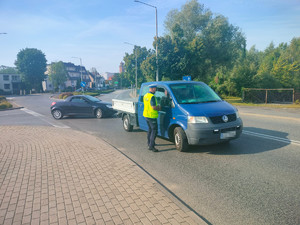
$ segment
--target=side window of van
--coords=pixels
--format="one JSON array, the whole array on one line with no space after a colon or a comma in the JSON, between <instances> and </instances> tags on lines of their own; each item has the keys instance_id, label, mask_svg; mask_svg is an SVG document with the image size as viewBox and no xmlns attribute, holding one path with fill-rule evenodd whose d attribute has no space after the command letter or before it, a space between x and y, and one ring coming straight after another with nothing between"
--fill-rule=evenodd
<instances>
[{"instance_id":1,"label":"side window of van","mask_svg":"<svg viewBox=\"0 0 300 225\"><path fill-rule=\"evenodd\" d=\"M166 89L162 87L158 87L156 92L155 94L158 104L162 106L163 107L171 107L171 101L172 103L170 96L170 95Z\"/></svg>"},{"instance_id":2,"label":"side window of van","mask_svg":"<svg viewBox=\"0 0 300 225\"><path fill-rule=\"evenodd\" d=\"M161 100L164 95L165 97L165 89L161 87L158 87L155 93L155 96L157 100L157 104L161 104Z\"/></svg>"}]
</instances>

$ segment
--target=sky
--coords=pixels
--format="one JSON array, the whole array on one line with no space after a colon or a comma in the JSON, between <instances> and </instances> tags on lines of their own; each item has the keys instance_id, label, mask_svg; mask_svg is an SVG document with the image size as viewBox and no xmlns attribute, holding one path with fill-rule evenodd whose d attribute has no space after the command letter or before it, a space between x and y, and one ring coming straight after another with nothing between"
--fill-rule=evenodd
<instances>
[{"instance_id":1,"label":"sky","mask_svg":"<svg viewBox=\"0 0 300 225\"><path fill-rule=\"evenodd\" d=\"M26 48L35 48L40 50L45 54L48 64L60 61L73 63L80 66L80 60L87 69L96 68L98 72L118 72L120 63L126 53L132 54L134 45L153 49L153 42L156 30L155 21L155 8L150 7L132 0L12 0L0 0L0 33L6 33L0 35L0 65L13 66L19 51ZM295 37L300 37L300 0L197 0L206 8L211 10L215 15L220 14L228 18L229 23L240 28L247 41L247 50L253 46L261 51L267 48L272 41L277 47L281 42L288 43ZM165 36L164 22L168 13L174 9L179 9L188 1L184 0L140 0L146 3L157 7L158 17L158 36ZM132 44L125 44L124 41Z\"/></svg>"}]
</instances>

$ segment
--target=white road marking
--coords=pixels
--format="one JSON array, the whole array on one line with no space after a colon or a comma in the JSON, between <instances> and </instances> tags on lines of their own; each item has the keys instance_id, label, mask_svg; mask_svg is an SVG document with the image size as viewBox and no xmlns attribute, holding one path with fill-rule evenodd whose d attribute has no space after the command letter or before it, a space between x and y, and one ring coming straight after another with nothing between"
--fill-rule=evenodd
<instances>
[{"instance_id":1,"label":"white road marking","mask_svg":"<svg viewBox=\"0 0 300 225\"><path fill-rule=\"evenodd\" d=\"M250 135L257 137L263 138L267 139L281 142L289 144L292 144L300 146L300 141L292 140L286 138L282 138L269 135L247 131L243 130L243 134Z\"/></svg>"},{"instance_id":2,"label":"white road marking","mask_svg":"<svg viewBox=\"0 0 300 225\"><path fill-rule=\"evenodd\" d=\"M44 115L38 113L28 109L24 108L21 109L21 110L36 117L38 117L42 120L46 122L55 127L60 128L70 128L69 126L63 125L58 125L49 121Z\"/></svg>"},{"instance_id":3,"label":"white road marking","mask_svg":"<svg viewBox=\"0 0 300 225\"><path fill-rule=\"evenodd\" d=\"M22 113L10 113L2 114L1 112L0 117L3 116L19 115L22 115Z\"/></svg>"},{"instance_id":4,"label":"white road marking","mask_svg":"<svg viewBox=\"0 0 300 225\"><path fill-rule=\"evenodd\" d=\"M300 118L291 117L287 117L272 115L257 114L253 113L248 113L240 112L241 115L251 116L260 117L272 119L284 120L291 121L300 122Z\"/></svg>"}]
</instances>

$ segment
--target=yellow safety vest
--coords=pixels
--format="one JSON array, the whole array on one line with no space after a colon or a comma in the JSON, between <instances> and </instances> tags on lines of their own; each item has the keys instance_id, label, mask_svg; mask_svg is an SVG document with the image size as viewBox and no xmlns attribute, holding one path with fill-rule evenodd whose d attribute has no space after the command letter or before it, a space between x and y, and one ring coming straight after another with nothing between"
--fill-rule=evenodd
<instances>
[{"instance_id":1,"label":"yellow safety vest","mask_svg":"<svg viewBox=\"0 0 300 225\"><path fill-rule=\"evenodd\" d=\"M146 93L148 94L145 94L143 98L144 106L143 116L149 118L158 118L158 111L153 109L151 105L151 100L152 96L154 96L156 103L157 106L157 101L155 96L151 93Z\"/></svg>"}]
</instances>

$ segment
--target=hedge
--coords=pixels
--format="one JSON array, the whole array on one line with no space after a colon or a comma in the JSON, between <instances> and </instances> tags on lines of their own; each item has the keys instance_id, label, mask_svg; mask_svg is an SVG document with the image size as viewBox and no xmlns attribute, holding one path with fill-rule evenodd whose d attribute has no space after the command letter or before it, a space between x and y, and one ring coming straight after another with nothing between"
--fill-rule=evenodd
<instances>
[{"instance_id":1,"label":"hedge","mask_svg":"<svg viewBox=\"0 0 300 225\"><path fill-rule=\"evenodd\" d=\"M4 101L2 100L0 103L0 109L3 109L12 108L12 104L8 103L10 102Z\"/></svg>"},{"instance_id":2,"label":"hedge","mask_svg":"<svg viewBox=\"0 0 300 225\"><path fill-rule=\"evenodd\" d=\"M65 99L70 96L73 96L73 93L69 92L65 92L67 93L62 93L59 95L59 99Z\"/></svg>"}]
</instances>

